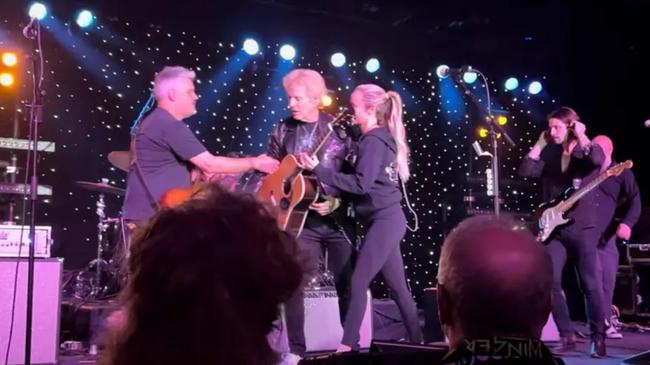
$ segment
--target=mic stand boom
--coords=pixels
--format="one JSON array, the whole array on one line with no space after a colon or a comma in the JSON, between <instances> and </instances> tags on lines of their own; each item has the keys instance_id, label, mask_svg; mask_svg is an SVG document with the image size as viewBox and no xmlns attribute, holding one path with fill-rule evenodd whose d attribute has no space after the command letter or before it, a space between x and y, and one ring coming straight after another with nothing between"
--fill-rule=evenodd
<instances>
[{"instance_id":1,"label":"mic stand boom","mask_svg":"<svg viewBox=\"0 0 650 365\"><path fill-rule=\"evenodd\" d=\"M454 73L454 80L463 88L464 92L478 109L480 113L484 115L485 119L489 126L489 135L491 139L493 151L492 152L492 171L494 198L494 213L497 218L500 214L500 200L499 177L499 166L498 147L497 134L501 134L512 147L516 146L516 144L503 128L496 122L495 117L491 113L490 107L489 86L485 77L479 70L473 68L472 71L480 75L483 79L487 94L487 106L485 106L469 88L466 83L461 80L461 73Z\"/></svg>"}]
</instances>

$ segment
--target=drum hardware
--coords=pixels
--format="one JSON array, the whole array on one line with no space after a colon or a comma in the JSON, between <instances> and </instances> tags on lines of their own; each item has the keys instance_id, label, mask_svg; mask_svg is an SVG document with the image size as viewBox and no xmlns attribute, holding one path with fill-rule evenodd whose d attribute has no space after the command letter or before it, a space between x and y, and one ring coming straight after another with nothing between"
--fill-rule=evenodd
<instances>
[{"instance_id":1,"label":"drum hardware","mask_svg":"<svg viewBox=\"0 0 650 365\"><path fill-rule=\"evenodd\" d=\"M111 151L107 157L109 162L115 167L125 172L129 172L130 160L130 151Z\"/></svg>"},{"instance_id":2,"label":"drum hardware","mask_svg":"<svg viewBox=\"0 0 650 365\"><path fill-rule=\"evenodd\" d=\"M114 246L113 258L108 260L104 258L104 254L107 249L107 230L112 226L119 229L119 237L118 241L122 244L126 244L126 235L124 223L122 217L107 217L105 211L106 206L105 199L106 194L120 196L124 195L124 189L113 186L108 183L108 179L103 178L101 182L96 183L84 181L76 181L77 185L87 190L98 192L99 194L96 204L96 214L98 218L97 229L97 253L96 258L89 262L85 269L78 273L75 279L74 292L74 296L80 299L102 299L115 295L119 290L122 283L121 271L115 255L123 247Z\"/></svg>"}]
</instances>

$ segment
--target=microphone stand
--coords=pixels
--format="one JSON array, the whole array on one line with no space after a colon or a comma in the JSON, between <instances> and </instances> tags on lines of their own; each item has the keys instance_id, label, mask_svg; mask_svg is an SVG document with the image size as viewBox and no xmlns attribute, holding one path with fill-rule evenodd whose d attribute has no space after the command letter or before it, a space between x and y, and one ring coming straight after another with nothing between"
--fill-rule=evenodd
<instances>
[{"instance_id":1,"label":"microphone stand","mask_svg":"<svg viewBox=\"0 0 650 365\"><path fill-rule=\"evenodd\" d=\"M490 136L492 144L492 174L494 197L494 215L498 217L500 214L500 202L499 171L498 142L497 137L500 133L513 148L516 144L504 129L496 122L496 118L491 114L490 95L489 85L485 76L478 69L472 68L467 71L475 72L482 77L485 86L487 95L487 106L483 104L473 92L469 88L465 82L461 80L462 72L457 72L453 74L455 82L463 88L464 92L478 109L480 113L484 115L484 120L488 123L489 129L488 135Z\"/></svg>"},{"instance_id":2,"label":"microphone stand","mask_svg":"<svg viewBox=\"0 0 650 365\"><path fill-rule=\"evenodd\" d=\"M42 122L43 110L43 100L46 92L42 89L43 71L42 53L40 41L41 33L39 21L32 19L33 28L29 27L27 32L34 45L31 56L33 71L33 97L31 105L27 105L30 109L30 128L31 134L29 137L30 143L31 166L28 166L27 176L30 176L30 217L29 240L28 275L28 282L26 307L25 344L25 365L31 365L31 359L32 323L33 305L34 275L35 253L35 233L36 205L38 197L38 176L37 172L38 158L38 125Z\"/></svg>"}]
</instances>

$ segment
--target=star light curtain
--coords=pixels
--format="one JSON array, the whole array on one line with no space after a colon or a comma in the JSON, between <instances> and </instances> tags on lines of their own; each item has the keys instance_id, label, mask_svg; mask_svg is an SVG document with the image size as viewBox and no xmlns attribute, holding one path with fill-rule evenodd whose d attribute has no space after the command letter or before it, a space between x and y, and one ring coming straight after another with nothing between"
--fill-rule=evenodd
<instances>
[{"instance_id":1,"label":"star light curtain","mask_svg":"<svg viewBox=\"0 0 650 365\"><path fill-rule=\"evenodd\" d=\"M334 103L325 109L334 113L337 106L346 105L352 90L357 84L371 82L400 93L404 101L413 175L407 186L410 200L420 219L420 231L407 234L402 247L407 274L415 296L419 296L422 290L435 284L439 248L447 231L466 214L467 196L485 194L484 171L490 161L476 156L470 146L473 141L480 140L477 130L481 123L478 113L456 84L437 78L434 70L416 69L386 61L371 73L367 70L367 55L353 56L347 53L345 64L337 68L331 64L331 55L319 53L317 44L310 48L299 47L293 60L282 60L279 55L282 44L259 42L258 52L252 55L242 49L243 40L213 41L204 36L152 26L136 25L126 22L100 24L91 29L70 29L69 24L53 22L43 23L48 95L42 136L57 143L57 154L42 157L40 182L54 186L52 203L39 208L43 216L38 223L55 226L56 254L66 257L69 267L79 267L88 262L96 250L95 193L74 186L76 180L96 181L107 177L112 184L122 187L126 185L126 173L112 167L105 156L111 151L128 149L130 125L149 96L154 73L166 65L182 65L196 71L200 99L197 105L198 113L186 121L199 138L212 153L224 155L228 153L255 154L264 152L267 136L275 123L289 115L281 79L291 68L306 67L322 71ZM543 127L543 116L553 101L532 97L521 88L505 92L500 81L490 84L494 104L509 112L510 121L506 127L518 144L515 149L501 144L502 178L519 182L515 168ZM528 212L536 201L531 183L503 186L504 211ZM121 200L109 196L107 212L109 216L118 216ZM486 94L483 85L476 81L470 87L480 95ZM476 202L478 209L490 210L491 202ZM480 180L475 184L468 184L468 176ZM484 149L489 150L488 140L481 140ZM407 213L410 223L414 219Z\"/></svg>"}]
</instances>

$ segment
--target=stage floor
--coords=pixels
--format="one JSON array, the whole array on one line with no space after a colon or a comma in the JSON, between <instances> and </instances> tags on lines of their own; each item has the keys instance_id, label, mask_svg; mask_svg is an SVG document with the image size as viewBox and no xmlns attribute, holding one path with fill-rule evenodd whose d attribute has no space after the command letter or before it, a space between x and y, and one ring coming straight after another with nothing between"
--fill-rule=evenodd
<instances>
[{"instance_id":1,"label":"stage floor","mask_svg":"<svg viewBox=\"0 0 650 365\"><path fill-rule=\"evenodd\" d=\"M650 332L645 332L629 331L623 330L623 339L608 339L606 343L607 347L608 357L601 359L592 359L587 354L590 344L589 339L579 339L578 347L576 351L568 354L562 357L567 365L577 365L594 364L609 365L620 364L624 359L642 352L650 350Z\"/></svg>"},{"instance_id":2,"label":"stage floor","mask_svg":"<svg viewBox=\"0 0 650 365\"><path fill-rule=\"evenodd\" d=\"M579 339L577 350L562 357L567 365L583 365L590 364L609 365L620 364L624 359L642 352L650 350L650 332L642 332L623 330L623 339L607 339L607 345L608 357L603 359L593 359L588 356L589 339ZM58 364L65 365L74 365L93 364L97 362L95 356L82 355L62 355ZM576 323L576 328L585 328L585 324ZM548 344L552 349L553 343Z\"/></svg>"}]
</instances>

